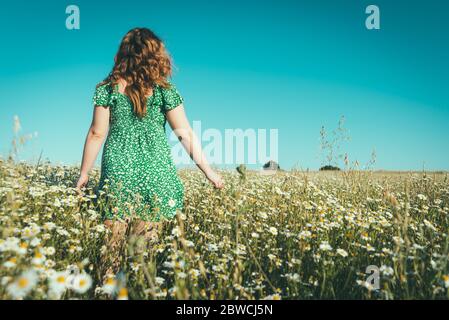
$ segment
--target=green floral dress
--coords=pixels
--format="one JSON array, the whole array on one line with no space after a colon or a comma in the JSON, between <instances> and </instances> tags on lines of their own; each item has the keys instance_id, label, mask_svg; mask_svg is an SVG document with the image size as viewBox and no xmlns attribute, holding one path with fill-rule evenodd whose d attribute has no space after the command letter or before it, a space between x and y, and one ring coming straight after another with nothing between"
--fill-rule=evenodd
<instances>
[{"instance_id":1,"label":"green floral dress","mask_svg":"<svg viewBox=\"0 0 449 320\"><path fill-rule=\"evenodd\" d=\"M173 109L182 104L183 100L173 83L168 89L155 85L153 89L153 94L147 99L147 114L141 119L134 114L132 103L128 97L118 91L118 87L107 84L97 86L93 99L94 106L110 107L110 126L108 136L104 146L101 167L101 175L98 190L103 191L107 199L107 206L102 210L104 219L122 219L128 216L135 216L146 221L156 221L173 218L183 205L184 188L177 174L176 168L173 162L165 130L166 120L166 112Z\"/></svg>"}]
</instances>

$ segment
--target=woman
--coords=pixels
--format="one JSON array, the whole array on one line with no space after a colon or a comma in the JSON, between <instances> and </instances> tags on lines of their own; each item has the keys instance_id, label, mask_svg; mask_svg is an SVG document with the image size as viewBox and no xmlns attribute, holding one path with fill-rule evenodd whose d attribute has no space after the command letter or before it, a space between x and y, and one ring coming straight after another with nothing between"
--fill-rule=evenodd
<instances>
[{"instance_id":1,"label":"woman","mask_svg":"<svg viewBox=\"0 0 449 320\"><path fill-rule=\"evenodd\" d=\"M165 131L165 125L167 121L194 162L216 188L223 188L223 182L221 176L212 170L204 156L199 143L194 135L184 112L183 100L176 88L168 79L172 72L171 60L161 40L151 30L144 28L134 28L125 35L116 54L114 67L106 79L97 86L93 99L94 107L93 121L87 135L77 189L83 188L88 183L88 175L106 137L106 142L103 151L99 189L105 191L108 196L108 208L104 213L105 225L113 230L109 242L110 249L119 249L120 242L129 228L130 217L133 217L133 232L144 236L148 239L154 237L161 220L173 218L183 205L183 188L172 159Z\"/></svg>"}]
</instances>

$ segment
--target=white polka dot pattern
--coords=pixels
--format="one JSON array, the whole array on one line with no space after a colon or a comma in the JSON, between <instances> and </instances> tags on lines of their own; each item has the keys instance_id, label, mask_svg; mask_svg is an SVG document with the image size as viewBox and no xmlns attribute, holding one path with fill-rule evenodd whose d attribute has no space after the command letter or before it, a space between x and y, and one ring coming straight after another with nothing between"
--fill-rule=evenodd
<instances>
[{"instance_id":1,"label":"white polka dot pattern","mask_svg":"<svg viewBox=\"0 0 449 320\"><path fill-rule=\"evenodd\" d=\"M166 112L175 108L183 103L183 100L173 83L168 89L155 85L153 89L153 95L147 100L147 114L141 119L134 114L132 103L127 96L119 92L117 88L109 84L105 84L97 87L93 99L94 106L110 107L110 130L103 150L100 181L98 189L106 191L109 205L104 214L105 219L123 218L129 215L134 214L145 221L158 221L162 218L169 219L173 218L178 210L182 209L183 204L184 188L177 174L176 168L173 162L165 130L166 120Z\"/></svg>"}]
</instances>

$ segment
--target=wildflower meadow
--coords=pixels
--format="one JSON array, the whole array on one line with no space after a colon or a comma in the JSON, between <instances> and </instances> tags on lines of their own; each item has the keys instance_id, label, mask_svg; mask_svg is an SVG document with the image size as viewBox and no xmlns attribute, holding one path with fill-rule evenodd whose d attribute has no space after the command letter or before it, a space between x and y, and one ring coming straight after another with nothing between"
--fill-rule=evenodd
<instances>
[{"instance_id":1,"label":"wildflower meadow","mask_svg":"<svg viewBox=\"0 0 449 320\"><path fill-rule=\"evenodd\" d=\"M78 167L52 165L48 163L30 164L3 159L0 164L0 299L444 299L448 298L449 278L449 187L448 174L419 172L399 173L348 170L339 172L313 172L293 171L264 175L254 172L222 171L227 186L221 190L214 190L197 170L180 170L186 193L184 210L172 221L164 223L159 241L139 252L139 239L128 236L120 272L114 277L104 278L98 265L101 253L108 250L104 240L108 229L104 227L98 209L101 204L94 191L100 173L96 170L84 193L79 194L73 187L79 171ZM378 270L378 288L369 279L368 266Z\"/></svg>"}]
</instances>

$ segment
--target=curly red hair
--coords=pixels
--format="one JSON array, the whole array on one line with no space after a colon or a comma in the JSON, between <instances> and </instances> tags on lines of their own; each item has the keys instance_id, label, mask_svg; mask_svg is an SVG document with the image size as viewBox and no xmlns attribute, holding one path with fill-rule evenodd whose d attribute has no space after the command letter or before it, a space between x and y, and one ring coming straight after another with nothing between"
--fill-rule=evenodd
<instances>
[{"instance_id":1,"label":"curly red hair","mask_svg":"<svg viewBox=\"0 0 449 320\"><path fill-rule=\"evenodd\" d=\"M167 79L172 73L172 65L171 58L166 49L163 42L157 35L147 28L134 28L127 33L123 38L116 56L114 65L112 70L105 80L100 85L107 83L114 85L118 84L119 80L125 80L127 85L125 89L125 93L130 99L133 105L135 114L139 117L144 117L147 111L146 104L147 96L155 84L168 89L170 85Z\"/></svg>"}]
</instances>

